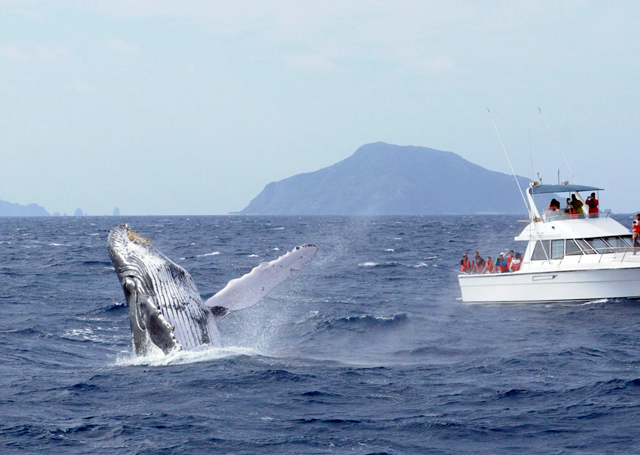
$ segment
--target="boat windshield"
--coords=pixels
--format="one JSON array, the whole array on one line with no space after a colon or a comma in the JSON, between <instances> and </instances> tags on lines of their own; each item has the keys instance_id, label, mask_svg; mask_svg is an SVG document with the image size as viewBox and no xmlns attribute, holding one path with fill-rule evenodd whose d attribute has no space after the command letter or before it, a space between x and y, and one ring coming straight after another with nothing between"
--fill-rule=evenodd
<instances>
[{"instance_id":1,"label":"boat windshield","mask_svg":"<svg viewBox=\"0 0 640 455\"><path fill-rule=\"evenodd\" d=\"M561 259L568 256L576 256L598 254L625 253L632 250L631 236L610 236L608 237L581 239L566 239L537 241L534 247L531 257L532 261L555 259Z\"/></svg>"}]
</instances>

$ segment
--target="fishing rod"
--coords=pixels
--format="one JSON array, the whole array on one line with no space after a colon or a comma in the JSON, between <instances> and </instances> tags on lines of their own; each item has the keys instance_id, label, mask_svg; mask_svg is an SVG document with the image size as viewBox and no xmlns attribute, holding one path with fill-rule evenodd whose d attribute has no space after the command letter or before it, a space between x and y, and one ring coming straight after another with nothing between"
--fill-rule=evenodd
<instances>
[{"instance_id":1,"label":"fishing rod","mask_svg":"<svg viewBox=\"0 0 640 455\"><path fill-rule=\"evenodd\" d=\"M513 175L518 187L523 200L531 218L532 211L525 197L522 189L507 152L498 130L494 120L493 119L489 108L487 108L489 115L502 147L510 167Z\"/></svg>"},{"instance_id":2,"label":"fishing rod","mask_svg":"<svg viewBox=\"0 0 640 455\"><path fill-rule=\"evenodd\" d=\"M551 129L543 113L540 108L539 106L538 108L540 113L553 139L558 149L559 150L564 161L575 184L577 184L578 183L566 159L564 154Z\"/></svg>"}]
</instances>

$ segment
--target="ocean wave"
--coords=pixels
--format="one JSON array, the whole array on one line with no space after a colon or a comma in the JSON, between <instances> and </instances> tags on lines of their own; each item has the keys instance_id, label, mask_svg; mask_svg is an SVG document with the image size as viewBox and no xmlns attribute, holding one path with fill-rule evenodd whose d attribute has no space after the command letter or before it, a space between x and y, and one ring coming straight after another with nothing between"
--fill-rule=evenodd
<instances>
[{"instance_id":1,"label":"ocean wave","mask_svg":"<svg viewBox=\"0 0 640 455\"><path fill-rule=\"evenodd\" d=\"M125 303L117 302L113 302L112 304L102 310L103 312L122 311L127 309L127 304Z\"/></svg>"},{"instance_id":2,"label":"ocean wave","mask_svg":"<svg viewBox=\"0 0 640 455\"><path fill-rule=\"evenodd\" d=\"M326 327L335 328L344 328L358 330L388 328L397 327L408 323L411 318L411 315L407 313L401 313L388 316L372 315L350 316L327 321L324 323Z\"/></svg>"}]
</instances>

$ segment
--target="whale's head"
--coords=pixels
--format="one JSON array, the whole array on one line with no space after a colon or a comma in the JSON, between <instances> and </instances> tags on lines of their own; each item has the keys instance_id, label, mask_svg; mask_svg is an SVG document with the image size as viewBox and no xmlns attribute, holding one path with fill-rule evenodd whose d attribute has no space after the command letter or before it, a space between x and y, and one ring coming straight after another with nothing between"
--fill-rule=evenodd
<instances>
[{"instance_id":1,"label":"whale's head","mask_svg":"<svg viewBox=\"0 0 640 455\"><path fill-rule=\"evenodd\" d=\"M166 267L168 263L172 263L152 246L150 241L131 230L128 225L123 224L110 229L108 237L108 247L110 258L114 266L124 292L129 311L133 345L137 354L142 355L147 354L152 342L166 353L180 347L174 335L174 328L163 314L158 297L158 283L159 275Z\"/></svg>"}]
</instances>

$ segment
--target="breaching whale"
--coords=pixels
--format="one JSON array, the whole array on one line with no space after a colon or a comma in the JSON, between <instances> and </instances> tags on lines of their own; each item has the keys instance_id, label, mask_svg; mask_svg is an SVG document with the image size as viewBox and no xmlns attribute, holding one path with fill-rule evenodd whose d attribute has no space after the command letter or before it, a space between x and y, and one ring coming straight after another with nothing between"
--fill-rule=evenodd
<instances>
[{"instance_id":1,"label":"breaching whale","mask_svg":"<svg viewBox=\"0 0 640 455\"><path fill-rule=\"evenodd\" d=\"M216 323L230 312L246 308L260 301L273 289L314 257L318 249L315 245L303 245L270 262L263 262L241 278L231 280L223 289L207 300L203 302L192 278L186 270L173 262L153 247L150 241L131 230L128 225L123 224L110 229L108 237L109 254L124 292L129 312L133 346L137 355L146 355L154 344L166 354L172 351L206 344L221 345L221 337Z\"/></svg>"}]
</instances>

